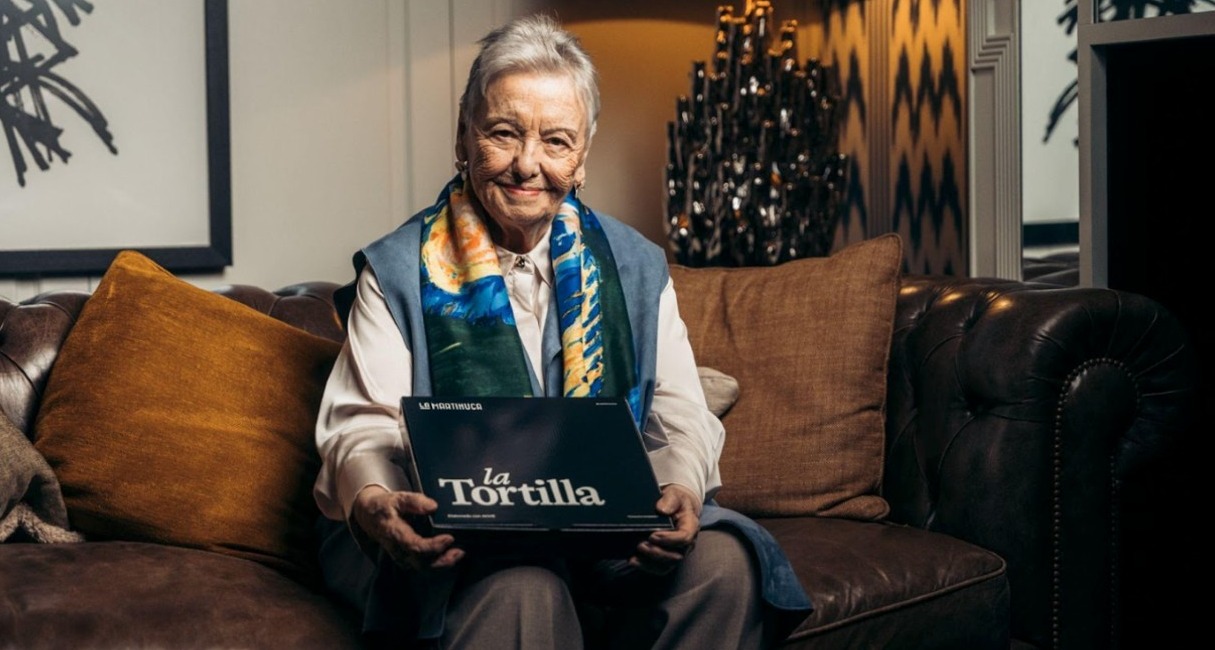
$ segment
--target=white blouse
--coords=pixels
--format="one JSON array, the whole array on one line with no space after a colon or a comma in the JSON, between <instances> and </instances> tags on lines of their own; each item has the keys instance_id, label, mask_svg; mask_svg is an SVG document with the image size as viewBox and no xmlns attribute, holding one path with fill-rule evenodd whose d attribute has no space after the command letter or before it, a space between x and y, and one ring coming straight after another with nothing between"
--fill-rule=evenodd
<instances>
[{"instance_id":1,"label":"white blouse","mask_svg":"<svg viewBox=\"0 0 1215 650\"><path fill-rule=\"evenodd\" d=\"M315 434L322 467L314 486L314 497L323 515L335 520L347 520L356 494L367 485L378 485L392 491L410 489L404 470L406 436L401 428L399 398L412 393L412 356L386 304L375 274L368 265L358 278L357 295L348 320L348 335L333 368L322 399ZM684 323L679 315L673 284L669 280L660 298L655 392L643 433L653 469L660 485L679 484L708 499L721 487L718 463L725 436L721 422L708 410ZM548 238L544 236L538 246L523 256L498 247L497 251L519 334L535 375L544 383L541 349L544 325L554 285Z\"/></svg>"}]
</instances>

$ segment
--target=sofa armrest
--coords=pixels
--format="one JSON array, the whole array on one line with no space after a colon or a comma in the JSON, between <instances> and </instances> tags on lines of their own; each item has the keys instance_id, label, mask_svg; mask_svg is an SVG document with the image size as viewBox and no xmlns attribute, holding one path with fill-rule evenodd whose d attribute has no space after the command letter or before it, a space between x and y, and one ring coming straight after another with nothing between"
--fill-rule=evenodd
<instances>
[{"instance_id":1,"label":"sofa armrest","mask_svg":"<svg viewBox=\"0 0 1215 650\"><path fill-rule=\"evenodd\" d=\"M1195 354L1181 323L1161 305L1144 296L1108 289L1060 287L1003 280L908 276L903 279L893 338L888 385L887 454L883 490L895 522L950 534L1000 553L1009 564L1013 636L1041 647L1118 647L1149 625L1159 631L1161 621L1144 620L1154 608L1146 607L1161 567L1145 565L1166 560L1173 542L1162 540L1162 526L1169 525L1166 503L1183 503L1177 469L1192 442L1198 371Z\"/></svg>"}]
</instances>

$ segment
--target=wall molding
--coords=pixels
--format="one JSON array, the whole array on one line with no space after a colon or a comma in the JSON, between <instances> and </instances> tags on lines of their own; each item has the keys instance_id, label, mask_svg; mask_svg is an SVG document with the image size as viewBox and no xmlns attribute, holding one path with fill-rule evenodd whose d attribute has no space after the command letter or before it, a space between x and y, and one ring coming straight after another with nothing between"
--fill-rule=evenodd
<instances>
[{"instance_id":1,"label":"wall molding","mask_svg":"<svg viewBox=\"0 0 1215 650\"><path fill-rule=\"evenodd\" d=\"M1020 0L979 0L969 4L967 33L969 41L968 159L969 193L969 271L971 276L990 276L1019 280L1022 276L1022 222L1020 56L1019 48Z\"/></svg>"}]
</instances>

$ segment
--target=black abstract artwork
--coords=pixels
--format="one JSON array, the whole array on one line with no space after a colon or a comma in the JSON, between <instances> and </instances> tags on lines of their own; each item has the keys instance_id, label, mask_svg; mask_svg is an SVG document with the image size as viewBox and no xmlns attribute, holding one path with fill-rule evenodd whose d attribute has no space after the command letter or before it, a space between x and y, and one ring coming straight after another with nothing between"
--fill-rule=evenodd
<instances>
[{"instance_id":1,"label":"black abstract artwork","mask_svg":"<svg viewBox=\"0 0 1215 650\"><path fill-rule=\"evenodd\" d=\"M85 0L0 0L0 123L19 185L25 186L30 163L45 172L55 160L67 163L72 154L61 141L66 122L63 117L74 113L87 124L110 152L117 155L114 137L102 112L83 90L56 71L64 62L78 55L78 51L66 38L63 28L79 26L84 14L92 13L93 5Z\"/></svg>"}]
</instances>

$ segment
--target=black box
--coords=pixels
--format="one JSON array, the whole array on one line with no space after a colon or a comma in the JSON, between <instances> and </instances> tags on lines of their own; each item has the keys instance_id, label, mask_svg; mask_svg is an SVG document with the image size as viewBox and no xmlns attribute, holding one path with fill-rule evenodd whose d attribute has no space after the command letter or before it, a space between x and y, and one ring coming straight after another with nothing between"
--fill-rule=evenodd
<instances>
[{"instance_id":1,"label":"black box","mask_svg":"<svg viewBox=\"0 0 1215 650\"><path fill-rule=\"evenodd\" d=\"M673 528L672 520L654 510L661 494L639 433L624 399L607 398L507 397L456 398L404 397L401 402L414 488L439 502L438 510L419 524L425 534L452 533L459 547L505 555L559 553L563 554L626 557L653 531Z\"/></svg>"}]
</instances>

